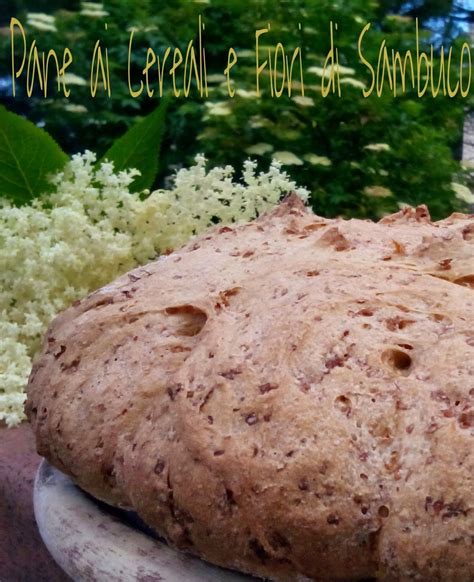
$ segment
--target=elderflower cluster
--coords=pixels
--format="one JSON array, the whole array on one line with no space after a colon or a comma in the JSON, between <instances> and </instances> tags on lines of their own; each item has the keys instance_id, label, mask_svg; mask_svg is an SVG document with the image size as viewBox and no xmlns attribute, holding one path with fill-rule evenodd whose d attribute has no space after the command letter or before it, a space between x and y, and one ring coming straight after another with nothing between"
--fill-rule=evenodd
<instances>
[{"instance_id":1,"label":"elderflower cluster","mask_svg":"<svg viewBox=\"0 0 474 582\"><path fill-rule=\"evenodd\" d=\"M95 155L88 152L73 157L64 170L53 177L53 192L27 206L16 207L0 197L0 420L13 427L23 419L24 389L31 367L31 362L49 322L58 312L89 292L105 284L138 264L144 264L165 250L178 247L217 221L228 223L249 220L276 204L284 194L293 191L306 200L308 192L291 181L278 162L273 162L267 172L257 173L255 162L247 161L244 165L241 182L234 180L234 170L231 166L213 168L207 171L205 157L197 156L192 167L178 171L171 189L154 191L145 197L130 193L130 185L138 172L134 170L115 172L112 163L102 163L99 169L95 169Z\"/></svg>"}]
</instances>

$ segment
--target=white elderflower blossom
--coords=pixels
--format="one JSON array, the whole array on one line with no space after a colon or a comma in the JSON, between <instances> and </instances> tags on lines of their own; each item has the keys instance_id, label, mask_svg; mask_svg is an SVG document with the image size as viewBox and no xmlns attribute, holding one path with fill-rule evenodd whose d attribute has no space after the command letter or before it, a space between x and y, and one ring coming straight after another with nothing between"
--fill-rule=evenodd
<instances>
[{"instance_id":1,"label":"white elderflower blossom","mask_svg":"<svg viewBox=\"0 0 474 582\"><path fill-rule=\"evenodd\" d=\"M81 8L80 15L96 18L108 16L109 14L104 8L103 4L99 3L89 2L81 2Z\"/></svg>"},{"instance_id":2,"label":"white elderflower blossom","mask_svg":"<svg viewBox=\"0 0 474 582\"><path fill-rule=\"evenodd\" d=\"M324 156L319 156L315 154L308 154L304 156L304 159L313 165L331 166L332 162L328 157Z\"/></svg>"},{"instance_id":3,"label":"white elderflower blossom","mask_svg":"<svg viewBox=\"0 0 474 582\"><path fill-rule=\"evenodd\" d=\"M256 129L264 127L265 127L272 124L271 123L268 119L258 115L253 115L249 120L249 124L251 128Z\"/></svg>"},{"instance_id":4,"label":"white elderflower blossom","mask_svg":"<svg viewBox=\"0 0 474 582\"><path fill-rule=\"evenodd\" d=\"M303 161L293 153L288 151L278 151L274 153L274 158L278 161L283 165L302 165Z\"/></svg>"},{"instance_id":5,"label":"white elderflower blossom","mask_svg":"<svg viewBox=\"0 0 474 582\"><path fill-rule=\"evenodd\" d=\"M108 16L109 14L107 11L93 10L82 9L80 12L81 15L93 18L97 18L104 17Z\"/></svg>"},{"instance_id":6,"label":"white elderflower blossom","mask_svg":"<svg viewBox=\"0 0 474 582\"><path fill-rule=\"evenodd\" d=\"M47 24L55 24L55 16L44 13L37 13L31 12L27 14L27 20L34 20L43 22Z\"/></svg>"},{"instance_id":7,"label":"white elderflower blossom","mask_svg":"<svg viewBox=\"0 0 474 582\"><path fill-rule=\"evenodd\" d=\"M368 196L381 198L385 198L391 196L393 192L389 189L385 187L381 186L369 186L364 188L364 193Z\"/></svg>"},{"instance_id":8,"label":"white elderflower blossom","mask_svg":"<svg viewBox=\"0 0 474 582\"><path fill-rule=\"evenodd\" d=\"M385 143L375 143L373 144L369 144L365 146L364 145L364 149L375 152L390 151L390 148L391 149L389 145Z\"/></svg>"},{"instance_id":9,"label":"white elderflower blossom","mask_svg":"<svg viewBox=\"0 0 474 582\"><path fill-rule=\"evenodd\" d=\"M69 112L76 113L85 113L88 111L86 107L84 105L80 104L71 103L67 103L64 107L65 110Z\"/></svg>"},{"instance_id":10,"label":"white elderflower blossom","mask_svg":"<svg viewBox=\"0 0 474 582\"><path fill-rule=\"evenodd\" d=\"M349 77L345 78L340 79L341 86L343 84L349 85L355 88L361 89L365 89L367 87L366 86L363 82L353 78Z\"/></svg>"},{"instance_id":11,"label":"white elderflower blossom","mask_svg":"<svg viewBox=\"0 0 474 582\"><path fill-rule=\"evenodd\" d=\"M238 51L238 57L241 58L254 58L255 56L255 51L254 51L250 49L243 49Z\"/></svg>"},{"instance_id":12,"label":"white elderflower blossom","mask_svg":"<svg viewBox=\"0 0 474 582\"><path fill-rule=\"evenodd\" d=\"M293 101L297 103L298 105L307 107L308 106L314 106L314 100L310 97L299 95L294 97L293 96Z\"/></svg>"},{"instance_id":13,"label":"white elderflower blossom","mask_svg":"<svg viewBox=\"0 0 474 582\"><path fill-rule=\"evenodd\" d=\"M252 90L247 90L240 88L235 90L235 94L245 99L250 98L257 98L257 92Z\"/></svg>"},{"instance_id":14,"label":"white elderflower blossom","mask_svg":"<svg viewBox=\"0 0 474 582\"><path fill-rule=\"evenodd\" d=\"M308 72L313 73L320 77L329 77L331 73L331 72L330 68L323 69L325 68L318 66L312 66L308 68Z\"/></svg>"},{"instance_id":15,"label":"white elderflower blossom","mask_svg":"<svg viewBox=\"0 0 474 582\"><path fill-rule=\"evenodd\" d=\"M312 66L308 68L308 71L315 74L320 77L330 78L332 73L342 75L354 75L356 71L352 68L339 65L332 65L325 68L318 66ZM341 83L344 79L341 79Z\"/></svg>"},{"instance_id":16,"label":"white elderflower blossom","mask_svg":"<svg viewBox=\"0 0 474 582\"><path fill-rule=\"evenodd\" d=\"M24 389L31 367L31 362L49 322L58 312L89 292L109 282L136 265L148 262L166 249L178 247L217 221L228 224L251 219L275 205L285 193L295 192L306 201L309 192L298 187L281 168L279 163L273 162L267 172L257 173L255 161L245 161L241 183L234 179L234 170L231 166L217 167L207 171L205 158L197 155L195 165L176 173L172 189L152 191L144 200L128 189L138 172L134 170L114 172L113 163L102 163L99 169L95 169L96 155L88 152L75 156L53 179L52 192L28 206L16 207L0 197L0 419L12 426L23 420Z\"/></svg>"},{"instance_id":17,"label":"white elderflower blossom","mask_svg":"<svg viewBox=\"0 0 474 582\"><path fill-rule=\"evenodd\" d=\"M221 116L225 116L231 114L231 109L225 101L219 102L206 102L205 105L208 111L207 111L209 115Z\"/></svg>"},{"instance_id":18,"label":"white elderflower blossom","mask_svg":"<svg viewBox=\"0 0 474 582\"><path fill-rule=\"evenodd\" d=\"M338 71L339 75L354 75L355 73L355 69L341 65L337 65L335 66L337 73Z\"/></svg>"},{"instance_id":19,"label":"white elderflower blossom","mask_svg":"<svg viewBox=\"0 0 474 582\"><path fill-rule=\"evenodd\" d=\"M222 74L218 73L216 74L211 74L206 77L208 83L212 84L217 83L226 83L226 76Z\"/></svg>"},{"instance_id":20,"label":"white elderflower blossom","mask_svg":"<svg viewBox=\"0 0 474 582\"><path fill-rule=\"evenodd\" d=\"M95 2L90 2L85 1L81 2L81 8L91 10L103 10L105 6L101 3Z\"/></svg>"},{"instance_id":21,"label":"white elderflower blossom","mask_svg":"<svg viewBox=\"0 0 474 582\"><path fill-rule=\"evenodd\" d=\"M26 24L31 27L43 32L57 32L54 17L51 17L53 20L44 18L49 15L38 13L31 13L27 15L27 19Z\"/></svg>"},{"instance_id":22,"label":"white elderflower blossom","mask_svg":"<svg viewBox=\"0 0 474 582\"><path fill-rule=\"evenodd\" d=\"M87 86L87 80L82 77L73 73L65 73L56 78L67 85Z\"/></svg>"},{"instance_id":23,"label":"white elderflower blossom","mask_svg":"<svg viewBox=\"0 0 474 582\"><path fill-rule=\"evenodd\" d=\"M474 195L468 187L464 185L458 183L452 182L451 185L452 189L455 193L456 197L461 200L468 204L474 204Z\"/></svg>"},{"instance_id":24,"label":"white elderflower blossom","mask_svg":"<svg viewBox=\"0 0 474 582\"><path fill-rule=\"evenodd\" d=\"M272 145L267 143L258 143L249 147L244 151L250 155L263 155L267 153L272 151L274 149Z\"/></svg>"}]
</instances>

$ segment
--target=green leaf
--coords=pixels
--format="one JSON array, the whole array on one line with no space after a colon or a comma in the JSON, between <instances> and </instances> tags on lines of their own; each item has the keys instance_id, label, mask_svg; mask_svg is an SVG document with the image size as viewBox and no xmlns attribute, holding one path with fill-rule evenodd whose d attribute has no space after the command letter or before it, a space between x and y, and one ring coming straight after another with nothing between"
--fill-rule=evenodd
<instances>
[{"instance_id":1,"label":"green leaf","mask_svg":"<svg viewBox=\"0 0 474 582\"><path fill-rule=\"evenodd\" d=\"M50 135L31 122L18 115L8 111L0 105L0 196L9 198L16 204L25 204L50 189L49 175L61 169L67 161L68 157Z\"/></svg>"},{"instance_id":2,"label":"green leaf","mask_svg":"<svg viewBox=\"0 0 474 582\"><path fill-rule=\"evenodd\" d=\"M106 160L113 162L115 171L119 171L134 168L139 170L141 174L134 179L131 188L134 192L139 192L152 186L159 169L159 154L165 127L166 113L170 98L164 98L154 111L133 126L108 149L98 164Z\"/></svg>"}]
</instances>

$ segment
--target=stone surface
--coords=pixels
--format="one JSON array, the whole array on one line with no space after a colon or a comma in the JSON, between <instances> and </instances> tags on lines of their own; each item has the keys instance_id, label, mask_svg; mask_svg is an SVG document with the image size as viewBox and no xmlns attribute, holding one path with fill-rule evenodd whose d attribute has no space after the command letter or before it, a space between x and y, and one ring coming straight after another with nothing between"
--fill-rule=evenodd
<instances>
[{"instance_id":1,"label":"stone surface","mask_svg":"<svg viewBox=\"0 0 474 582\"><path fill-rule=\"evenodd\" d=\"M34 438L28 425L24 424L11 430L0 425L0 578L2 582L32 581L39 582L64 582L70 580L55 563L41 540L33 513L33 485L36 471L41 459L35 452Z\"/></svg>"}]
</instances>

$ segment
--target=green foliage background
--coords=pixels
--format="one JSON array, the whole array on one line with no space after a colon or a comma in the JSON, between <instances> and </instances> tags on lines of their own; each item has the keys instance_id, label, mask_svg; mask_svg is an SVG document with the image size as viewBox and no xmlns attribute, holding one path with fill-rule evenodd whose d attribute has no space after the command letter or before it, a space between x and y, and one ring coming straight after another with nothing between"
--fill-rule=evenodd
<instances>
[{"instance_id":1,"label":"green foliage background","mask_svg":"<svg viewBox=\"0 0 474 582\"><path fill-rule=\"evenodd\" d=\"M188 98L170 99L160 160L160 168L156 184L162 185L175 169L190 164L195 154L202 151L213 164L231 164L239 167L254 144L269 144L274 149L256 157L264 168L276 151L291 151L303 164L285 167L292 177L312 192L312 203L318 214L376 218L398 209L400 203L427 203L435 219L464 208L451 189L451 182L463 180L459 156L464 114L468 101L458 98L418 96L412 91L394 99L387 87L383 96L364 99L360 88L345 83L342 96L322 97L319 89L321 78L307 70L312 66L322 66L329 47L329 20L338 22L337 46L341 65L355 69L349 76L368 85L367 71L358 60L357 39L365 23L373 23L364 46L367 57L375 65L381 40L385 39L390 49L415 51L415 15L421 17L421 41L425 49L431 42L453 44L456 56L464 39L454 20L446 18L453 5L447 1L402 3L391 0L290 0L275 2L268 0L216 0L202 1L178 0L167 4L148 1L104 0L105 17L92 17L82 13L80 2L54 11L56 32L45 32L26 25L29 41L35 37L40 49L71 47L75 60L69 71L88 80L93 46L98 38L107 46L112 78L112 97L101 94L92 100L88 86L71 85L71 98L26 98L24 90L14 99L8 99L7 106L43 126L69 154L91 148L101 157L121 134L160 103L158 97L133 99L128 93L127 76L129 28L136 28L133 52L133 77L138 80L145 63L147 46L162 56L166 48L178 46L185 54L188 41L197 37L199 13L206 25L204 34L210 90L208 99L201 99L195 89ZM264 81L262 98L250 95L255 88L255 30L271 23L271 31L261 43L273 47L281 40L289 54L297 45L303 48L305 93L314 103L303 105L285 94L279 99L272 98ZM240 58L233 70L234 88L242 90L232 100L215 76L224 72L229 46L235 49ZM38 9L23 1L16 14L25 24L27 13ZM5 29L0 42L1 55L9 55L10 41ZM442 29L429 30L430 18L444 16ZM329 158L330 165L308 162L308 154ZM390 145L389 151L372 151L364 146L381 143ZM11 73L3 68L9 59L2 58L0 75ZM397 14L408 4L407 17ZM369 195L376 186L383 196ZM172 86L169 75L164 86Z\"/></svg>"}]
</instances>

